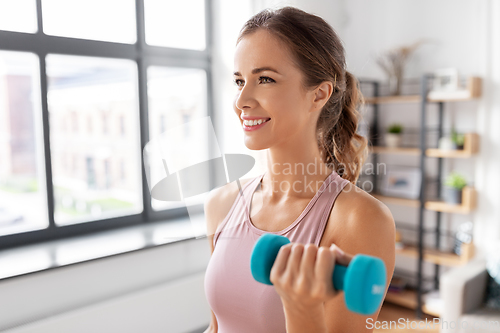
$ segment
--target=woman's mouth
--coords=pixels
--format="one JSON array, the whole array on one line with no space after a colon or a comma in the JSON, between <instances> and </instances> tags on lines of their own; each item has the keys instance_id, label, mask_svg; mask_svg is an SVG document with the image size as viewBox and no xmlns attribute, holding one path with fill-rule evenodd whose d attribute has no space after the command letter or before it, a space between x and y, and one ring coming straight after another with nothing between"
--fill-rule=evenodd
<instances>
[{"instance_id":1,"label":"woman's mouth","mask_svg":"<svg viewBox=\"0 0 500 333\"><path fill-rule=\"evenodd\" d=\"M253 131L258 129L262 127L268 122L272 119L270 118L269 118L265 120L260 119L258 120L244 120L243 123L243 129L246 131Z\"/></svg>"}]
</instances>

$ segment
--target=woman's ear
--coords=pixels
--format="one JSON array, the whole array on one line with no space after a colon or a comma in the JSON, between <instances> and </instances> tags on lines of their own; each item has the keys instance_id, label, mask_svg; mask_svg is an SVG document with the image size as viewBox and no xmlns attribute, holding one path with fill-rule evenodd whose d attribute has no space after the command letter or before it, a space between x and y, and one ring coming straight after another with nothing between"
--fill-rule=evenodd
<instances>
[{"instance_id":1,"label":"woman's ear","mask_svg":"<svg viewBox=\"0 0 500 333\"><path fill-rule=\"evenodd\" d=\"M313 103L315 107L315 109L321 109L328 101L333 91L333 86L332 82L328 81L325 81L319 85L315 90L314 99Z\"/></svg>"}]
</instances>

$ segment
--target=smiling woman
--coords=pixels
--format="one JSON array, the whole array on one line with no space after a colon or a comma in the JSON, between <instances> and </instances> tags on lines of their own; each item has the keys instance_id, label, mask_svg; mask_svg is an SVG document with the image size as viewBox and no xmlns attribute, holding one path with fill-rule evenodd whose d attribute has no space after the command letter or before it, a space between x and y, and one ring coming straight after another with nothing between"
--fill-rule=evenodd
<instances>
[{"instance_id":1,"label":"smiling woman","mask_svg":"<svg viewBox=\"0 0 500 333\"><path fill-rule=\"evenodd\" d=\"M330 25L321 18L293 7L285 7L275 10L263 10L248 20L241 31L237 41L234 59L234 81L237 87L233 108L241 123L246 147L253 150L267 149L267 172L257 177L244 181L240 189L232 183L212 191L205 205L207 227L212 255L205 277L205 291L213 313L212 322L206 332L367 332L366 319L377 319L378 311L367 317L348 311L340 291L334 290L331 277L336 263L347 266L355 254L363 253L381 258L386 265L387 286L393 274L395 257L395 231L393 218L387 207L355 185L366 156L366 139L356 132L359 120L358 106L362 100L355 77L347 71L342 43ZM280 248L269 277L274 286L263 285L254 280L250 271L250 255L257 240L266 232L286 236L292 242Z\"/></svg>"}]
</instances>

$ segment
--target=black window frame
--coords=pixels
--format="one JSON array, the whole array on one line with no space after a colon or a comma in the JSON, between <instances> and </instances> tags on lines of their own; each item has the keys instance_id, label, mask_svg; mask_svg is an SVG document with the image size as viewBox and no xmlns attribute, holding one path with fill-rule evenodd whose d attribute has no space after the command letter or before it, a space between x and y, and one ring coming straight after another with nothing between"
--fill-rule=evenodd
<instances>
[{"instance_id":1,"label":"black window frame","mask_svg":"<svg viewBox=\"0 0 500 333\"><path fill-rule=\"evenodd\" d=\"M48 228L0 236L0 249L6 249L30 244L76 236L164 220L170 220L189 216L187 208L181 207L158 211L153 210L144 167L144 157L142 152L149 139L148 99L147 90L147 69L152 66L191 68L201 69L206 72L207 102L207 115L214 119L211 77L212 55L212 15L211 0L204 0L205 8L205 32L206 47L203 51L146 45L145 34L144 0L135 0L137 41L133 44L129 44L47 35L43 33L42 0L36 0L36 5L38 30L35 34L0 30L0 51L11 51L28 52L36 54L39 60L39 71L44 153L46 178L46 190L49 223ZM47 54L71 55L132 60L136 63L138 74L138 89L140 121L141 171L143 207L142 213L63 226L56 226L54 219L54 196L52 178L49 118L47 96L47 88L46 58ZM196 212L203 213L203 204L190 207L190 213ZM212 143L207 143L207 149L213 150Z\"/></svg>"}]
</instances>

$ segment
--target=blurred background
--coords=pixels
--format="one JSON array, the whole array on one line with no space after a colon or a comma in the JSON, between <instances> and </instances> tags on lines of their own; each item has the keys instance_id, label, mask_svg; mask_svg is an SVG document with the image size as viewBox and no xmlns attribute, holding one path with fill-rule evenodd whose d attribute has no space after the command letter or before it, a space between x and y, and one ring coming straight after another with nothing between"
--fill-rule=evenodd
<instances>
[{"instance_id":1,"label":"blurred background","mask_svg":"<svg viewBox=\"0 0 500 333\"><path fill-rule=\"evenodd\" d=\"M192 156L216 156L232 153L249 154L257 161L245 178L265 173L266 151L248 151L243 142L243 132L231 106L237 89L232 78L235 41L245 21L262 9L291 5L324 18L335 29L344 44L348 70L358 78L365 100L359 132L370 140L370 154L357 185L387 204L393 213L398 231L396 273L380 318L440 318L444 320L484 320L484 313L500 318L500 305L492 299L500 294L500 202L500 2L493 0L306 0L283 1L261 0L86 0L0 0L0 332L203 332L211 321L203 287L204 273L211 254L206 240L192 226L204 226L203 197L188 201L166 202L151 198L149 176L160 180L164 172L157 156L148 156L145 145L165 132L202 117L210 117L216 141L197 131L178 131L170 143L179 150L194 142ZM169 172L181 170L170 161ZM467 289L473 280L476 290ZM459 295L479 295L471 299Z\"/></svg>"}]
</instances>

